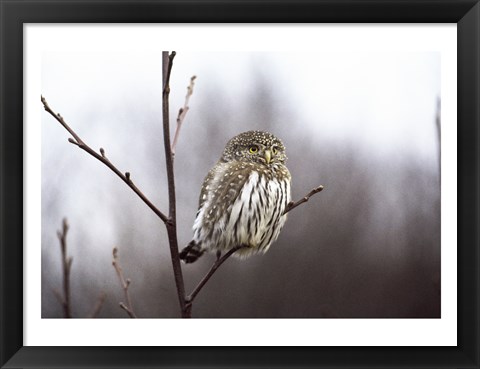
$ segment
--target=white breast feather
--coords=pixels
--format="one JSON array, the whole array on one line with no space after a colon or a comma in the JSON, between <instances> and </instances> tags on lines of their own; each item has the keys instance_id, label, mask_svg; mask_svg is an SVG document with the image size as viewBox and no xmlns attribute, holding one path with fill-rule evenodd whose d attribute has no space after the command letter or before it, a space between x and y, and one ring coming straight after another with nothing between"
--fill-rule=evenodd
<instances>
[{"instance_id":1,"label":"white breast feather","mask_svg":"<svg viewBox=\"0 0 480 369\"><path fill-rule=\"evenodd\" d=\"M239 244L244 244L257 245L261 242L268 224L273 215L277 217L278 213L275 213L275 206L280 205L280 215L285 209L286 205L290 200L290 184L287 180L280 182L274 179L267 182L263 175L260 179L257 172L252 172L242 189L240 194L235 201L230 212L230 217L226 213L214 224L215 230L221 231L221 237L216 244L211 244L211 239L204 239L205 235L201 231L204 221L204 217L207 217L206 209L210 209L211 197L207 198L196 218L193 226L194 234L194 240L202 244L202 248L207 249L214 250L218 249L222 250L229 249ZM265 245L262 251L266 251L272 242L276 240L286 220L286 216L279 216L277 228L273 231L273 235L269 244ZM248 223L257 207L260 209L261 214L259 223L255 229L251 221L250 235L248 232ZM259 203L259 192L262 192L262 198L266 198L270 193L270 200L267 207L267 202L263 200L263 208ZM236 254L246 256L256 250L241 250ZM239 223L237 227L237 239L234 239L235 231L234 233L235 225L240 216ZM219 180L222 174L220 172L213 182ZM252 195L252 208L249 210L249 202ZM254 191L255 187L260 190ZM278 203L282 197L281 204Z\"/></svg>"}]
</instances>

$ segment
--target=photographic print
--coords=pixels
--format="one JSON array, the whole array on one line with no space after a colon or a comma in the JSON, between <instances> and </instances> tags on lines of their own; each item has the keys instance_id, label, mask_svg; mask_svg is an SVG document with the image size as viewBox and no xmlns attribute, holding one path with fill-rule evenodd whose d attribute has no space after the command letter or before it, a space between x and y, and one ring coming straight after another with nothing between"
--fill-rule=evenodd
<instances>
[{"instance_id":1,"label":"photographic print","mask_svg":"<svg viewBox=\"0 0 480 369\"><path fill-rule=\"evenodd\" d=\"M41 318L132 318L441 318L440 159L441 115L440 52L186 52L178 50L167 59L170 150L165 151L163 117L165 113L161 52L43 52L41 75L42 106L49 107L41 115L41 241ZM176 227L171 227L171 187L174 178Z\"/></svg>"},{"instance_id":2,"label":"photographic print","mask_svg":"<svg viewBox=\"0 0 480 369\"><path fill-rule=\"evenodd\" d=\"M135 366L244 367L399 367L470 367L478 364L477 253L478 143L478 0L457 1L418 3L391 2L239 3L100 2L37 2L33 3L3 2L2 83L2 209L2 330L1 367Z\"/></svg>"}]
</instances>

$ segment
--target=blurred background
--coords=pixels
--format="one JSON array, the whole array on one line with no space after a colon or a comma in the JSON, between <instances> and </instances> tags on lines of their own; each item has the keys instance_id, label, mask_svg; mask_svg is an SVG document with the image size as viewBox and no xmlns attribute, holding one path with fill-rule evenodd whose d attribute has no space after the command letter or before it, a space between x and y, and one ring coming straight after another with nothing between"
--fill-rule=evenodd
<instances>
[{"instance_id":1,"label":"blurred background","mask_svg":"<svg viewBox=\"0 0 480 369\"><path fill-rule=\"evenodd\" d=\"M198 76L180 138L175 159L179 247L190 242L200 187L206 173L216 162L229 138L249 129L268 130L283 139L293 180L293 199L298 199L322 183L326 189L292 212L279 238L267 253L241 261L232 257L216 273L195 300L193 317L324 318L440 318L440 55L436 53L230 53L192 53L178 51L172 68L170 109L173 134L176 115L183 102L191 75ZM56 233L64 217L69 218L68 252L73 258L71 285L73 316L88 317L102 292L107 296L99 317L127 318L117 304L125 299L112 263L112 249L117 246L124 276L131 279L130 294L138 317L179 317L179 311L165 227L152 211L108 168L67 141L69 133L38 105L42 120L42 318L62 317L63 311L52 290L61 290L62 276L60 248ZM42 67L42 95L92 149L104 148L107 156L122 172L130 171L133 182L165 213L169 210L161 118L161 51L149 53L44 53ZM211 254L183 268L187 291L191 291L215 260Z\"/></svg>"}]
</instances>

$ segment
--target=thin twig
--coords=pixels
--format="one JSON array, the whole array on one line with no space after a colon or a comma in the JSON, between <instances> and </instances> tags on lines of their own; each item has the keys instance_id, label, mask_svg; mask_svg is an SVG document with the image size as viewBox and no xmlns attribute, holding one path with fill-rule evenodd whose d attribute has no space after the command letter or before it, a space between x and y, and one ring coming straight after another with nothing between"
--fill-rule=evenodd
<instances>
[{"instance_id":1,"label":"thin twig","mask_svg":"<svg viewBox=\"0 0 480 369\"><path fill-rule=\"evenodd\" d=\"M113 259L112 263L118 276L123 290L125 295L126 305L122 302L119 303L120 307L126 311L128 315L132 318L137 318L133 310L132 303L128 290L131 283L131 279L125 279L123 275L123 271L119 264L118 257L118 249L114 247L113 252Z\"/></svg>"},{"instance_id":2,"label":"thin twig","mask_svg":"<svg viewBox=\"0 0 480 369\"><path fill-rule=\"evenodd\" d=\"M96 303L94 308L92 312L89 316L89 318L96 318L98 315L100 311L103 306L105 299L106 295L103 291L99 296Z\"/></svg>"},{"instance_id":3,"label":"thin twig","mask_svg":"<svg viewBox=\"0 0 480 369\"><path fill-rule=\"evenodd\" d=\"M120 308L122 308L130 317L131 318L136 318L135 314L122 302L119 303Z\"/></svg>"},{"instance_id":4,"label":"thin twig","mask_svg":"<svg viewBox=\"0 0 480 369\"><path fill-rule=\"evenodd\" d=\"M185 97L185 100L184 105L181 109L180 107L177 118L177 124L171 149L172 154L173 158L175 155L175 151L182 124L189 109L188 102L189 104L189 100L193 93L194 84L195 82L196 76L192 76L190 80L190 84L187 88L187 93Z\"/></svg>"},{"instance_id":5,"label":"thin twig","mask_svg":"<svg viewBox=\"0 0 480 369\"><path fill-rule=\"evenodd\" d=\"M52 115L72 136L74 138L69 138L69 142L77 146L91 155L104 164L109 168L129 186L142 200L150 209L154 211L157 216L164 222L167 222L168 218L156 207L153 204L133 183L129 172L123 173L112 164L106 156L104 148L100 148L100 155L95 151L80 138L73 129L71 129L60 114L53 111L48 104L45 98L41 95L41 100L46 111Z\"/></svg>"},{"instance_id":6,"label":"thin twig","mask_svg":"<svg viewBox=\"0 0 480 369\"><path fill-rule=\"evenodd\" d=\"M166 223L171 258L175 281L182 317L187 318L191 317L186 309L185 296L185 289L178 249L176 218L176 200L173 161L172 147L170 141L169 110L170 76L174 58L176 54L175 52L170 53L166 51L162 51L162 79L163 83L162 106L163 131L164 139L164 144L168 185L169 211L168 221Z\"/></svg>"},{"instance_id":7,"label":"thin twig","mask_svg":"<svg viewBox=\"0 0 480 369\"><path fill-rule=\"evenodd\" d=\"M248 246L240 245L231 249L226 253L222 257L219 253L217 256L217 259L208 272L202 279L187 298L187 304L191 305L197 295L219 267L231 256L237 251Z\"/></svg>"},{"instance_id":8,"label":"thin twig","mask_svg":"<svg viewBox=\"0 0 480 369\"><path fill-rule=\"evenodd\" d=\"M62 228L57 234L60 243L62 260L63 280L63 298L58 291L54 290L54 292L57 298L61 303L63 308L65 318L71 318L72 316L71 304L70 291L70 273L73 260L72 258L67 256L67 244L66 239L69 227L65 217L62 222Z\"/></svg>"},{"instance_id":9,"label":"thin twig","mask_svg":"<svg viewBox=\"0 0 480 369\"><path fill-rule=\"evenodd\" d=\"M325 188L321 185L313 189L305 196L299 200L295 202L291 201L293 202L288 203L283 215L287 214L287 213L303 203L307 202L310 198L311 197L317 193L323 190Z\"/></svg>"}]
</instances>

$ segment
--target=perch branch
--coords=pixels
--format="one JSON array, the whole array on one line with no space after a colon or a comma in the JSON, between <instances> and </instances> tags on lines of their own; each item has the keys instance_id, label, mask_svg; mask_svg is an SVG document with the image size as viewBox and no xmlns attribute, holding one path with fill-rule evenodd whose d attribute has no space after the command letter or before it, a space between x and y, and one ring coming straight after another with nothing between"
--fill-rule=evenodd
<instances>
[{"instance_id":1,"label":"perch branch","mask_svg":"<svg viewBox=\"0 0 480 369\"><path fill-rule=\"evenodd\" d=\"M67 256L67 244L66 239L69 227L65 217L62 222L62 229L56 233L60 243L62 260L63 280L63 296L56 290L54 290L55 295L61 304L63 308L64 316L66 318L71 318L72 316L71 306L70 289L70 273L73 260L72 258Z\"/></svg>"},{"instance_id":2,"label":"perch branch","mask_svg":"<svg viewBox=\"0 0 480 369\"><path fill-rule=\"evenodd\" d=\"M173 158L175 155L175 151L182 124L189 109L188 102L189 104L189 100L193 93L194 84L195 82L196 76L192 76L190 80L190 84L187 88L187 93L185 97L185 100L184 105L181 109L180 107L177 118L177 124L172 145L171 150Z\"/></svg>"},{"instance_id":3,"label":"perch branch","mask_svg":"<svg viewBox=\"0 0 480 369\"><path fill-rule=\"evenodd\" d=\"M179 256L177 235L176 218L176 202L173 157L172 148L170 140L169 106L170 78L173 61L176 54L175 52L170 53L166 51L162 51L162 80L163 84L162 105L162 114L163 126L164 144L168 185L169 211L168 221L166 223L171 258L175 281L182 317L187 318L192 317L186 309L185 294L185 290L183 276Z\"/></svg>"},{"instance_id":4,"label":"perch branch","mask_svg":"<svg viewBox=\"0 0 480 369\"><path fill-rule=\"evenodd\" d=\"M96 318L98 315L100 311L103 306L105 299L106 295L103 291L99 296L96 303L94 308L92 312L89 316L89 318Z\"/></svg>"},{"instance_id":5,"label":"perch branch","mask_svg":"<svg viewBox=\"0 0 480 369\"><path fill-rule=\"evenodd\" d=\"M286 208L283 214L285 215L286 214L298 206L306 202L314 195L319 192L323 190L325 188L321 185L313 189L305 196L299 200L295 202L291 201L293 202L288 203Z\"/></svg>"},{"instance_id":6,"label":"perch branch","mask_svg":"<svg viewBox=\"0 0 480 369\"><path fill-rule=\"evenodd\" d=\"M123 271L119 264L118 257L118 249L114 247L113 252L113 259L112 264L118 276L123 290L125 295L126 305L122 302L119 303L119 305L122 309L126 311L130 318L137 318L133 310L132 303L128 290L130 285L131 281L130 279L125 279L123 275Z\"/></svg>"},{"instance_id":7,"label":"perch branch","mask_svg":"<svg viewBox=\"0 0 480 369\"><path fill-rule=\"evenodd\" d=\"M208 281L213 275L220 266L232 255L237 251L242 248L247 247L244 245L240 245L230 250L224 255L217 254L217 259L208 272L202 279L192 292L186 299L187 304L187 308L191 310L191 306L194 300L197 295ZM315 194L323 190L324 187L321 185L311 190L306 196L295 202L288 203L286 208L283 214L287 213L296 207L306 202Z\"/></svg>"},{"instance_id":8,"label":"perch branch","mask_svg":"<svg viewBox=\"0 0 480 369\"><path fill-rule=\"evenodd\" d=\"M231 249L226 253L222 257L221 254L217 254L217 259L208 272L202 279L194 289L190 295L185 299L190 307L194 300L197 295L219 267L231 256L237 251L247 246L243 245L239 245Z\"/></svg>"},{"instance_id":9,"label":"perch branch","mask_svg":"<svg viewBox=\"0 0 480 369\"><path fill-rule=\"evenodd\" d=\"M129 172L123 173L112 164L106 156L104 148L100 148L100 154L99 154L86 144L66 122L60 114L53 111L48 104L45 98L41 95L41 100L46 111L50 114L71 134L73 138L69 138L69 142L77 146L91 155L104 164L109 168L129 186L142 200L163 222L167 222L167 217L157 208L153 204L135 185L131 180L131 176Z\"/></svg>"}]
</instances>

